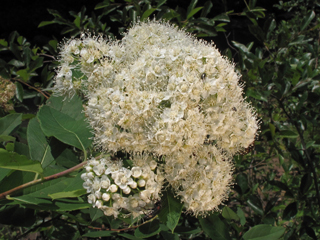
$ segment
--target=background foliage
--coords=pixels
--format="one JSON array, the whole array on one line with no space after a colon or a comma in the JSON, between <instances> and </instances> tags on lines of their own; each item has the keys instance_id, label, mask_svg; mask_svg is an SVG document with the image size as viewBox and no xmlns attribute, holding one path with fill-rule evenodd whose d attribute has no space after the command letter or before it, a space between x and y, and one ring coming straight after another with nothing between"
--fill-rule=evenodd
<instances>
[{"instance_id":1,"label":"background foliage","mask_svg":"<svg viewBox=\"0 0 320 240\"><path fill-rule=\"evenodd\" d=\"M2 193L32 181L27 187L6 195L0 195L0 238L5 239L20 239L27 236L42 239L87 239L100 237L104 239L206 239L318 239L320 235L320 205L319 180L320 137L319 133L320 99L320 69L319 65L320 21L320 5L318 1L307 0L276 1L271 6L262 1L235 1L231 4L226 1L186 2L160 0L144 1L127 0L123 1L106 0L96 3L90 15L84 5L79 12L60 13L58 8L48 10L52 19L40 19L37 25L42 29L52 30L56 35L49 34L40 41L30 40L14 32L0 40L1 109L0 114L0 192ZM261 121L260 133L250 154L235 156L235 183L228 202L221 206L221 212L197 219L182 212L181 205L169 190L165 192L160 209L156 209L154 215L148 216L131 226L130 220L105 217L100 210L91 208L87 202L81 179L81 163L92 150L90 139L92 135L83 115L81 101L75 97L69 103L58 97L50 97L52 83L58 50L58 43L63 37L78 36L84 30L107 35L111 38L119 38L122 32L138 19L143 20L149 17L167 20L206 40L213 40L224 54L235 62L245 84L244 90L248 100L252 102ZM10 89L5 88L10 82L14 84ZM6 107L9 103L15 108Z\"/></svg>"}]
</instances>

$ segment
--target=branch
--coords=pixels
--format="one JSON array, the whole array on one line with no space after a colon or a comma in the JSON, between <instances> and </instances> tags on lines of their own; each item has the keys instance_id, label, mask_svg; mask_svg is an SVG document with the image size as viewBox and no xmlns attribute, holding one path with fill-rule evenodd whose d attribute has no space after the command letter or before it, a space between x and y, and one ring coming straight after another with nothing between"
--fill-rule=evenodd
<instances>
[{"instance_id":1,"label":"branch","mask_svg":"<svg viewBox=\"0 0 320 240\"><path fill-rule=\"evenodd\" d=\"M41 94L47 99L49 99L50 94L48 97L43 91L42 91L39 89L30 85L27 83L21 80L16 78L12 78L12 80L14 80L18 81L23 84L24 84L29 87L35 90Z\"/></svg>"},{"instance_id":2,"label":"branch","mask_svg":"<svg viewBox=\"0 0 320 240\"><path fill-rule=\"evenodd\" d=\"M45 177L41 179L34 180L24 184L16 187L12 189L7 191L0 194L0 200L7 197L8 196L9 198L9 195L15 192L23 189L30 186L47 181L54 179L59 178L70 173L79 169L83 167L87 162L88 161L85 161L71 168L61 172L54 174L50 176Z\"/></svg>"}]
</instances>

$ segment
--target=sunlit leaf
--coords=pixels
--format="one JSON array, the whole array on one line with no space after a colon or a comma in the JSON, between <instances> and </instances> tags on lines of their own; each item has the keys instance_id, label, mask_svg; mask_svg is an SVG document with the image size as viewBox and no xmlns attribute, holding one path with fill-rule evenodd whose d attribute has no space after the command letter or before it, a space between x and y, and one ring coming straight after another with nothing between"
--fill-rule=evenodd
<instances>
[{"instance_id":1,"label":"sunlit leaf","mask_svg":"<svg viewBox=\"0 0 320 240\"><path fill-rule=\"evenodd\" d=\"M46 136L53 136L65 143L78 148L79 149L85 151L85 149L91 145L92 139L91 141L92 134L87 122L83 120L77 120L63 113L58 111L51 107L47 106L43 106L40 110L38 114L38 118L40 122L41 128Z\"/></svg>"}]
</instances>

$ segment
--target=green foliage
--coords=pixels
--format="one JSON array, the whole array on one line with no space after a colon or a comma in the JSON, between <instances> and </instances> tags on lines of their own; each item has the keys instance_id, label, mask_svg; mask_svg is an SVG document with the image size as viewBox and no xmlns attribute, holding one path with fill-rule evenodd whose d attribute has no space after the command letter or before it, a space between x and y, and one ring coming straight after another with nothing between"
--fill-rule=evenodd
<instances>
[{"instance_id":1,"label":"green foliage","mask_svg":"<svg viewBox=\"0 0 320 240\"><path fill-rule=\"evenodd\" d=\"M108 0L102 2L97 4L95 8L98 13L92 12L90 18L86 13L86 7L82 8L81 12L77 13L70 11L69 13L74 20L73 21L63 18L58 11L50 9L47 11L55 18L50 21L44 21L39 24L39 27L43 27L50 24L59 24L66 27L61 32L61 34L68 34L71 36L76 36L87 30L92 33L105 35L113 38L117 35L123 33L133 23L139 21L143 21L149 18L153 19L169 21L195 34L200 37L216 36L218 32L223 32L225 31L224 27L230 20L227 12L210 19L206 18L213 6L212 1L206 1L204 6L196 7L198 0L192 0L186 9L179 6L173 9L166 5L167 1L165 0L138 1L134 0L126 1L121 3ZM111 26L116 24L118 27L118 32L112 34L112 28ZM216 22L222 22L217 25ZM200 17L194 17L199 15L200 12ZM259 12L260 11L252 10L253 11Z\"/></svg>"},{"instance_id":2,"label":"green foliage","mask_svg":"<svg viewBox=\"0 0 320 240\"><path fill-rule=\"evenodd\" d=\"M268 16L263 26L249 25L249 29L258 41L247 45L236 42L232 43L236 47L239 60L239 69L243 76L243 80L246 84L245 91L256 109L261 120L261 132L253 154L236 158L239 173L236 180L239 187L235 188L239 195L235 198L244 206L248 206L251 212L251 225L264 223L280 226L285 223L287 229L283 239L316 239L319 232L319 215L320 196L319 191L319 131L319 81L320 68L318 64L319 52L319 28L317 14L313 8L304 6L295 5L296 8L289 8L295 14L290 20L277 22L272 16ZM245 240L250 234L257 226L244 235ZM281 1L279 7L284 7ZM299 1L291 1L292 4ZM256 231L262 233L261 229Z\"/></svg>"},{"instance_id":3,"label":"green foliage","mask_svg":"<svg viewBox=\"0 0 320 240\"><path fill-rule=\"evenodd\" d=\"M319 1L303 0L280 1L275 7L289 16L282 20L257 5L257 0L244 1L246 6L242 12L226 11L214 17L208 17L215 6L212 0L200 6L196 0L189 1L185 6L169 7L167 0L138 1L130 0L120 2L105 0L97 5L89 18L85 7L78 13L70 12L70 20L63 18L57 10L48 10L55 19L40 23L39 28L51 24L61 24L64 28L61 33L75 36L86 30L112 37L117 36L134 22L150 18L163 19L184 28L200 37L212 37L221 32L232 33L232 26L228 25L234 16L246 18L249 31L256 40L250 43L235 38L230 49L225 51L230 58L234 57L239 71L245 84L244 92L255 108L261 121L260 132L253 151L249 155L235 157L235 184L229 200L219 213L196 218L184 213L179 199L174 198L169 188L164 191L160 210L141 219L114 219L88 204L82 184L80 168L69 170L85 161L88 155L97 155L91 148L92 133L85 119L81 100L75 96L71 100L54 96L47 100L54 75L55 60L57 56L57 40L53 39L43 48L33 46L15 31L6 39L0 39L0 67L0 76L16 83L16 94L13 100L15 111L8 112L0 111L0 194L15 188L21 189L0 196L0 224L5 225L0 232L1 239L22 238L33 232L39 232L43 239L76 239L106 237L113 239L193 239L317 239L320 235L320 223L319 163L320 149L319 120L320 114L319 19ZM27 184L25 188L19 186Z\"/></svg>"}]
</instances>

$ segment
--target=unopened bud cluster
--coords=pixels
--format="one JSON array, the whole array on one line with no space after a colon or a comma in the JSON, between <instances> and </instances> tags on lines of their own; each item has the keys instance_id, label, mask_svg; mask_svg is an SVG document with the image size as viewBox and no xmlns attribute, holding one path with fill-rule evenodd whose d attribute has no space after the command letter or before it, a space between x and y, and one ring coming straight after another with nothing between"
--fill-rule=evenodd
<instances>
[{"instance_id":1,"label":"unopened bud cluster","mask_svg":"<svg viewBox=\"0 0 320 240\"><path fill-rule=\"evenodd\" d=\"M134 167L128 168L123 167L122 161L112 161L108 158L102 158L98 160L93 158L85 165L86 173L81 174L81 178L84 180L83 187L87 190L88 196L88 202L94 207L101 209L105 215L117 217L120 213L124 216L128 216L132 214L134 218L142 214L145 214L153 208L155 203L160 199L159 195L162 185L163 178L160 172L156 173L157 161L151 160L142 166L135 165ZM135 164L137 161L133 161Z\"/></svg>"},{"instance_id":2,"label":"unopened bud cluster","mask_svg":"<svg viewBox=\"0 0 320 240\"><path fill-rule=\"evenodd\" d=\"M187 210L197 215L216 209L227 196L231 181L232 167L231 159L234 154L246 148L254 141L258 127L258 122L253 109L243 98L243 90L239 82L240 75L235 71L233 64L223 57L213 45L196 39L187 33L168 24L155 21L137 23L129 30L121 41L107 41L102 37L85 34L79 39L71 39L62 46L60 64L55 81L55 92L70 96L78 94L86 99L86 114L95 134L95 147L112 154L121 150L134 156L143 152L147 164L153 156L163 159L164 178L173 188L184 204ZM88 199L96 206L102 205L96 200L105 201L92 192ZM129 182L124 189L120 188L123 193L133 191ZM112 178L112 184L116 184L117 180ZM111 197L112 204L118 202Z\"/></svg>"}]
</instances>

